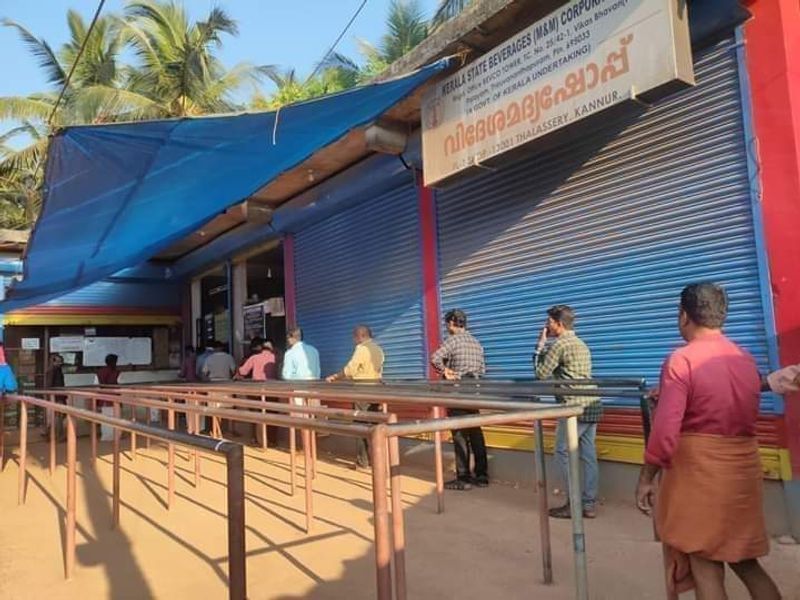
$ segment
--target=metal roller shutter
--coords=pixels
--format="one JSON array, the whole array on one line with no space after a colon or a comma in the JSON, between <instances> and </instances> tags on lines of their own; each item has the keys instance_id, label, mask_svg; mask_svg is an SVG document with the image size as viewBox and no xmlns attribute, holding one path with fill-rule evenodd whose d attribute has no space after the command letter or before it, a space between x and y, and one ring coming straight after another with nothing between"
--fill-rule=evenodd
<instances>
[{"instance_id":1,"label":"metal roller shutter","mask_svg":"<svg viewBox=\"0 0 800 600\"><path fill-rule=\"evenodd\" d=\"M419 230L416 187L410 184L374 199L360 203L297 234L295 238L295 270L297 317L307 340L319 349L324 375L334 372L344 365L352 353L352 327L360 323L369 325L386 354L385 375L394 378L424 377L424 369Z\"/></svg>"},{"instance_id":2,"label":"metal roller shutter","mask_svg":"<svg viewBox=\"0 0 800 600\"><path fill-rule=\"evenodd\" d=\"M581 140L530 156L501 170L455 184L438 194L443 308L462 307L470 315L474 332L486 347L490 377L531 377L531 353L547 307L557 303L571 304L579 314L578 331L592 349L596 376L643 375L656 382L663 357L680 343L676 327L677 299L685 283L709 279L725 284L732 302L726 332L753 353L763 370L768 366L767 328L756 249L735 44L728 40L695 56L698 86L673 96L641 114L610 121ZM777 405L768 397L761 408L772 412Z\"/></svg>"}]
</instances>

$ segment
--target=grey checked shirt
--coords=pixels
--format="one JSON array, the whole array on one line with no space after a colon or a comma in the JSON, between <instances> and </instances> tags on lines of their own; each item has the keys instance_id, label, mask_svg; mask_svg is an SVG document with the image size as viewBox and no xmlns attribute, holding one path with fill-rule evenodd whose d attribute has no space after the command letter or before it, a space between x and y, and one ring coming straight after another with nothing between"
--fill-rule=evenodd
<instances>
[{"instance_id":1,"label":"grey checked shirt","mask_svg":"<svg viewBox=\"0 0 800 600\"><path fill-rule=\"evenodd\" d=\"M591 379L592 367L591 353L587 345L578 337L574 331L566 331L539 355L534 355L535 374L538 379L546 379L551 378L567 380L574 379ZM578 404L584 406L584 414L578 419L583 422L599 422L602 416L602 404L599 397L585 396L565 396L557 400L569 404ZM586 389L594 386L568 386L574 389Z\"/></svg>"},{"instance_id":2,"label":"grey checked shirt","mask_svg":"<svg viewBox=\"0 0 800 600\"><path fill-rule=\"evenodd\" d=\"M485 375L485 361L483 347L471 333L464 331L448 337L432 356L431 362L435 369L442 374L447 367L460 376L470 375L478 377Z\"/></svg>"}]
</instances>

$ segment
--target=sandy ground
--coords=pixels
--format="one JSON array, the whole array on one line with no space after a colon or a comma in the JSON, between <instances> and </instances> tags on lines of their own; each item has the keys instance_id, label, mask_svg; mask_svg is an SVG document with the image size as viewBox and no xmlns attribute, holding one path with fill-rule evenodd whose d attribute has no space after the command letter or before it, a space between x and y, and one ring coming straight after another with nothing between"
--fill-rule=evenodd
<instances>
[{"instance_id":1,"label":"sandy ground","mask_svg":"<svg viewBox=\"0 0 800 600\"><path fill-rule=\"evenodd\" d=\"M0 480L0 599L130 598L226 598L225 474L221 458L204 459L201 488L194 489L192 465L186 452L178 451L177 501L170 512L166 508L166 451L158 446L142 452L134 463L128 454L123 459L121 531L111 531L111 475L110 448L103 444L96 470L89 467L87 440L79 441L78 562L73 580L64 582L62 546L66 471L62 463L52 481L46 469L46 444L32 443L26 506L17 506L17 463L13 448ZM569 522L552 521L555 585L542 585L535 495L529 490L500 485L464 493L448 493L446 514L437 516L430 473L410 472L404 479L408 551L409 598L423 599L573 599ZM311 535L304 534L303 494L289 495L287 453L271 449L267 454L249 449L246 461L248 585L250 599L374 599L370 477L330 457L320 462L315 487L316 526ZM651 523L628 505L604 505L598 519L587 524L590 596L599 599L663 599L660 548L652 539ZM788 599L800 599L800 546L775 545L766 563ZM730 576L731 599L747 598L739 584ZM63 444L58 459L63 461Z\"/></svg>"}]
</instances>

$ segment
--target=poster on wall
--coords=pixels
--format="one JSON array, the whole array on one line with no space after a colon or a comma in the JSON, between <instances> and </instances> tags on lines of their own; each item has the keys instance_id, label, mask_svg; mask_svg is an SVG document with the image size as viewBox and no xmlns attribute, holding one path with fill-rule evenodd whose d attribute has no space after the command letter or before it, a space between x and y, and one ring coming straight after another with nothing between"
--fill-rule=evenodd
<instances>
[{"instance_id":1,"label":"poster on wall","mask_svg":"<svg viewBox=\"0 0 800 600\"><path fill-rule=\"evenodd\" d=\"M247 341L257 338L265 338L264 307L262 302L257 304L243 306L243 328L244 340Z\"/></svg>"},{"instance_id":2,"label":"poster on wall","mask_svg":"<svg viewBox=\"0 0 800 600\"><path fill-rule=\"evenodd\" d=\"M21 348L24 350L40 350L40 338L21 338Z\"/></svg>"},{"instance_id":3,"label":"poster on wall","mask_svg":"<svg viewBox=\"0 0 800 600\"><path fill-rule=\"evenodd\" d=\"M519 146L629 100L642 99L650 102L694 82L686 2L682 0L572 0L429 89L423 98L422 109L424 183L431 185Z\"/></svg>"},{"instance_id":4,"label":"poster on wall","mask_svg":"<svg viewBox=\"0 0 800 600\"><path fill-rule=\"evenodd\" d=\"M268 310L269 314L273 317L281 317L285 316L285 305L283 297L272 297L274 298L269 298L267 302L268 306Z\"/></svg>"},{"instance_id":5,"label":"poster on wall","mask_svg":"<svg viewBox=\"0 0 800 600\"><path fill-rule=\"evenodd\" d=\"M118 357L118 366L125 366L135 365L140 366L149 366L152 362L152 340L148 337L95 337L93 338L86 338L83 350L83 366L92 367L97 367L105 365L105 359L107 355L115 353Z\"/></svg>"},{"instance_id":6,"label":"poster on wall","mask_svg":"<svg viewBox=\"0 0 800 600\"><path fill-rule=\"evenodd\" d=\"M69 352L82 352L84 349L84 336L59 336L50 338L50 352L56 353Z\"/></svg>"},{"instance_id":7,"label":"poster on wall","mask_svg":"<svg viewBox=\"0 0 800 600\"><path fill-rule=\"evenodd\" d=\"M218 342L225 344L229 342L229 325L228 312L224 311L214 314L214 339Z\"/></svg>"}]
</instances>

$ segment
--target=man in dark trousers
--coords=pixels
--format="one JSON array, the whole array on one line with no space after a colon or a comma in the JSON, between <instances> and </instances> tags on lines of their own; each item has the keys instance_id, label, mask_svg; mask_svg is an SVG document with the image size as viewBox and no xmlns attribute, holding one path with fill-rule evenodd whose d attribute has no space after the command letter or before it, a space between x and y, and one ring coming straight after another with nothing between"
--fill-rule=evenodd
<instances>
[{"instance_id":1,"label":"man in dark trousers","mask_svg":"<svg viewBox=\"0 0 800 600\"><path fill-rule=\"evenodd\" d=\"M432 366L448 380L455 380L469 378L481 378L485 373L485 361L483 348L476 338L467 331L467 316L462 310L454 309L446 313L445 322L449 336L431 358ZM479 487L489 486L487 452L483 433L480 427L452 431L453 442L456 456L457 478L445 484L446 489L463 491L471 489L473 484ZM478 413L478 410L451 409L447 412L452 416L460 416ZM470 454L474 454L474 477L471 473Z\"/></svg>"}]
</instances>

